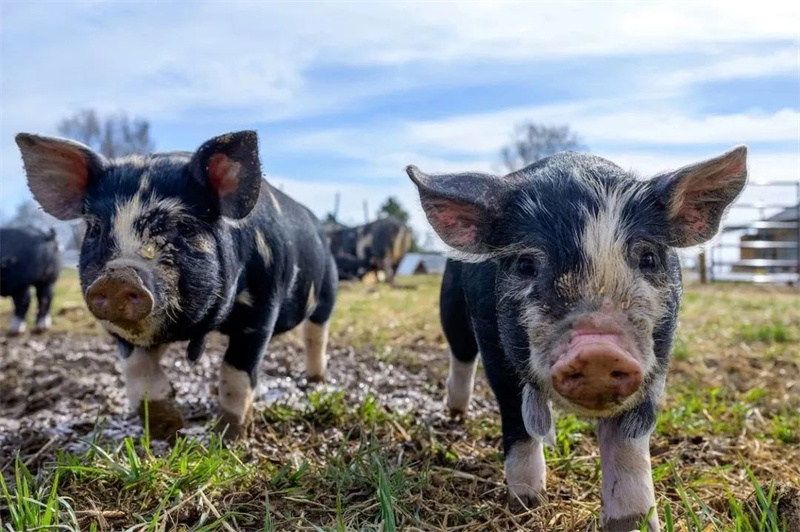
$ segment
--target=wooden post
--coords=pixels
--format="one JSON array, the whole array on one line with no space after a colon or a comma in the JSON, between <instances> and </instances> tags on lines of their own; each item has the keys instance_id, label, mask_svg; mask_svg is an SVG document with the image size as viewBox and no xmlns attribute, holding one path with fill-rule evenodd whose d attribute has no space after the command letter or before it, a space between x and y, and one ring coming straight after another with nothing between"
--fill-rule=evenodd
<instances>
[{"instance_id":1,"label":"wooden post","mask_svg":"<svg viewBox=\"0 0 800 532\"><path fill-rule=\"evenodd\" d=\"M698 266L700 281L701 284L707 284L708 281L707 276L706 261L706 257L705 248L698 254Z\"/></svg>"}]
</instances>

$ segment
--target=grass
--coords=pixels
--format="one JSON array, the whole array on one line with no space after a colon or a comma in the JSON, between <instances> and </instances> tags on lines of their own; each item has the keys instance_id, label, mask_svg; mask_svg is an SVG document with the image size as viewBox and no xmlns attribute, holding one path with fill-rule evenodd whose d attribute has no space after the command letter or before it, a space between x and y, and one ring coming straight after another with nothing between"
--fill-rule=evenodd
<instances>
[{"instance_id":1,"label":"grass","mask_svg":"<svg viewBox=\"0 0 800 532\"><path fill-rule=\"evenodd\" d=\"M400 410L378 393L368 392L356 403L335 387L309 391L301 404L276 402L258 411L255 434L249 441L227 447L210 431L180 439L170 448L150 441L149 435L119 439L105 437L101 426L82 452L62 452L32 471L22 455L10 464L0 489L0 530L139 530L143 531L290 530L338 531L353 530L599 530L600 461L592 424L568 414L557 418L556 446L547 449L549 501L538 509L514 514L504 500L499 420L484 378L478 377L473 410L461 424L441 416L432 419ZM669 381L651 445L659 517L665 531L784 531L788 525L779 520L800 497L800 301L797 290L734 285L687 287ZM438 278L401 279L401 288L347 284L342 289L331 335L333 346L363 357L375 357L411 374L424 373L441 396L446 367L446 346L438 324ZM76 277L68 273L59 282L54 321L56 334L85 335L99 332L80 303ZM0 302L0 321L9 318L9 301ZM431 352L440 362L431 365ZM280 342L299 342L290 336Z\"/></svg>"}]
</instances>

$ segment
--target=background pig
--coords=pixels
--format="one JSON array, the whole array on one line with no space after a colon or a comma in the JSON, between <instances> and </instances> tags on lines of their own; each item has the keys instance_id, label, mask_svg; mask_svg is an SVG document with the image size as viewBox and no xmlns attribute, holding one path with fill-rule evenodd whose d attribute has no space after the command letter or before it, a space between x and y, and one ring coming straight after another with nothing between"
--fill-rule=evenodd
<instances>
[{"instance_id":1,"label":"background pig","mask_svg":"<svg viewBox=\"0 0 800 532\"><path fill-rule=\"evenodd\" d=\"M32 227L0 228L0 297L13 297L14 311L9 331L13 335L24 332L26 325L26 317L31 300L30 288L35 286L38 305L34 333L48 329L51 325L50 309L55 285L61 269L60 253L54 229L44 232Z\"/></svg>"},{"instance_id":2,"label":"background pig","mask_svg":"<svg viewBox=\"0 0 800 532\"><path fill-rule=\"evenodd\" d=\"M726 207L738 196L746 182L746 148L740 147L717 158L643 181L600 157L568 152L557 154L504 177L472 173L429 176L412 166L406 170L419 189L422 206L433 228L463 262L449 262L442 282L441 318L451 351L447 404L453 411L465 412L471 394L478 351L501 410L506 476L511 498L529 506L545 493L545 469L542 442L554 433L549 402L597 420L602 466L602 519L606 530L634 530L655 504L649 455L649 435L655 425L657 404L664 387L681 294L680 264L674 248L698 245L714 237ZM651 531L660 528L654 511L648 522Z\"/></svg>"},{"instance_id":3,"label":"background pig","mask_svg":"<svg viewBox=\"0 0 800 532\"><path fill-rule=\"evenodd\" d=\"M337 262L341 279L359 278L371 271L384 271L387 282L392 283L398 266L411 246L411 232L402 221L392 216L388 216L363 225L352 227L339 227L328 232L330 247Z\"/></svg>"},{"instance_id":4,"label":"background pig","mask_svg":"<svg viewBox=\"0 0 800 532\"><path fill-rule=\"evenodd\" d=\"M325 374L328 324L334 306L337 283L336 268L314 214L262 180L256 133L248 131L224 135L207 141L195 153L175 152L108 160L85 146L68 140L25 134L17 135L31 191L44 210L62 220L83 217L87 226L79 263L81 285L89 309L116 339L124 362L124 376L130 403L143 414L144 399L148 398L151 430L154 436L169 439L184 422L174 403L172 387L158 362L168 343L188 340L190 360L201 355L206 334L215 329L229 336L229 344L219 374L219 393L222 421L229 437L237 437L249 426L258 367L272 336L303 324L307 353L307 378L320 380Z\"/></svg>"}]
</instances>

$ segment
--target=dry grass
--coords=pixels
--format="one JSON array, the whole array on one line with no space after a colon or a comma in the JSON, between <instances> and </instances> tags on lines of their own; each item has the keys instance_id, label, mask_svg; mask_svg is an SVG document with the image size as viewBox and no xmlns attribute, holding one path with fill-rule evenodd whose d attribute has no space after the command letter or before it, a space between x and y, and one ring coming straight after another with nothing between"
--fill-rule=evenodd
<instances>
[{"instance_id":1,"label":"dry grass","mask_svg":"<svg viewBox=\"0 0 800 532\"><path fill-rule=\"evenodd\" d=\"M12 486L4 499L0 488L0 517L8 526L15 510L31 528L58 520L66 529L209 530L579 530L598 530L600 462L592 425L568 415L559 417L557 446L547 450L549 501L540 509L513 514L505 504L500 447L499 417L485 381L479 378L473 407L464 423L451 420L441 413L442 382L446 371L446 347L438 323L438 278L402 279L402 289L349 284L343 287L333 329L332 383L317 388L299 384L295 393L262 402L254 436L229 450L201 430L169 449L139 433L126 439L85 429L83 438L95 438L81 449L53 454L67 442L43 429L28 441L16 439L20 465L0 456L0 466ZM674 530L781 530L769 525L770 512L754 511L766 521L749 523L748 508L757 508L754 486L774 484L782 491L763 496L776 504L780 493L784 515L800 487L800 294L796 289L731 286L688 286L667 392L651 447L660 517L670 512ZM43 341L42 354L80 344L85 361L105 340L85 339L97 330L79 303L74 274L61 279L56 307L55 333ZM280 388L301 380L290 359L298 356L298 340L290 335L276 341L261 378L267 388ZM6 358L24 356L34 341L0 339ZM0 401L0 421L12 411L27 417L22 394L11 406ZM213 402L203 402L194 418L200 425L213 417ZM99 411L111 426L124 416L113 406ZM0 370L21 367L0 355ZM0 321L7 320L9 303L0 302ZM40 378L54 368L27 368ZM27 479L21 462L26 462L35 472ZM117 393L109 384L97 397ZM218 347L212 347L208 360L218 356Z\"/></svg>"}]
</instances>

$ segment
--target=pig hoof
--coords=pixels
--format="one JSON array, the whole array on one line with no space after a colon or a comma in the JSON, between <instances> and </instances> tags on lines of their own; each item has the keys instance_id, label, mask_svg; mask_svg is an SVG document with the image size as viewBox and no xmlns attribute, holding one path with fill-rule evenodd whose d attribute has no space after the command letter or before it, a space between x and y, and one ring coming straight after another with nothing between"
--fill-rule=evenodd
<instances>
[{"instance_id":1,"label":"pig hoof","mask_svg":"<svg viewBox=\"0 0 800 532\"><path fill-rule=\"evenodd\" d=\"M219 433L223 435L223 439L227 441L234 441L244 439L252 429L253 421L252 409L247 412L242 420L240 416L228 411L222 409L220 413L220 418L216 425L215 430Z\"/></svg>"},{"instance_id":2,"label":"pig hoof","mask_svg":"<svg viewBox=\"0 0 800 532\"><path fill-rule=\"evenodd\" d=\"M448 408L449 416L454 419L463 419L466 415L466 408L454 407L448 404Z\"/></svg>"},{"instance_id":3,"label":"pig hoof","mask_svg":"<svg viewBox=\"0 0 800 532\"><path fill-rule=\"evenodd\" d=\"M508 499L509 508L515 512L522 512L536 508L546 501L546 494L538 491L528 486L509 486Z\"/></svg>"},{"instance_id":4,"label":"pig hoof","mask_svg":"<svg viewBox=\"0 0 800 532\"><path fill-rule=\"evenodd\" d=\"M320 383L325 381L325 375L323 374L319 374L315 375L307 375L306 379L308 383Z\"/></svg>"},{"instance_id":5,"label":"pig hoof","mask_svg":"<svg viewBox=\"0 0 800 532\"><path fill-rule=\"evenodd\" d=\"M619 518L606 519L603 524L603 532L631 532L640 530L643 523L647 518L647 514L640 515L636 515ZM658 530L658 526L651 521L648 525L647 531L654 532Z\"/></svg>"},{"instance_id":6,"label":"pig hoof","mask_svg":"<svg viewBox=\"0 0 800 532\"><path fill-rule=\"evenodd\" d=\"M51 328L52 323L52 319L49 316L37 321L32 331L35 334L40 334L45 332Z\"/></svg>"},{"instance_id":7,"label":"pig hoof","mask_svg":"<svg viewBox=\"0 0 800 532\"><path fill-rule=\"evenodd\" d=\"M26 331L26 325L24 320L14 317L8 331L8 336L15 337L20 335Z\"/></svg>"},{"instance_id":8,"label":"pig hoof","mask_svg":"<svg viewBox=\"0 0 800 532\"><path fill-rule=\"evenodd\" d=\"M163 440L170 442L174 442L178 431L185 426L185 421L181 412L173 401L169 400L158 400L156 401L149 401L147 405L148 409L149 430L152 438ZM145 418L144 401L140 405L138 412L143 422Z\"/></svg>"}]
</instances>

